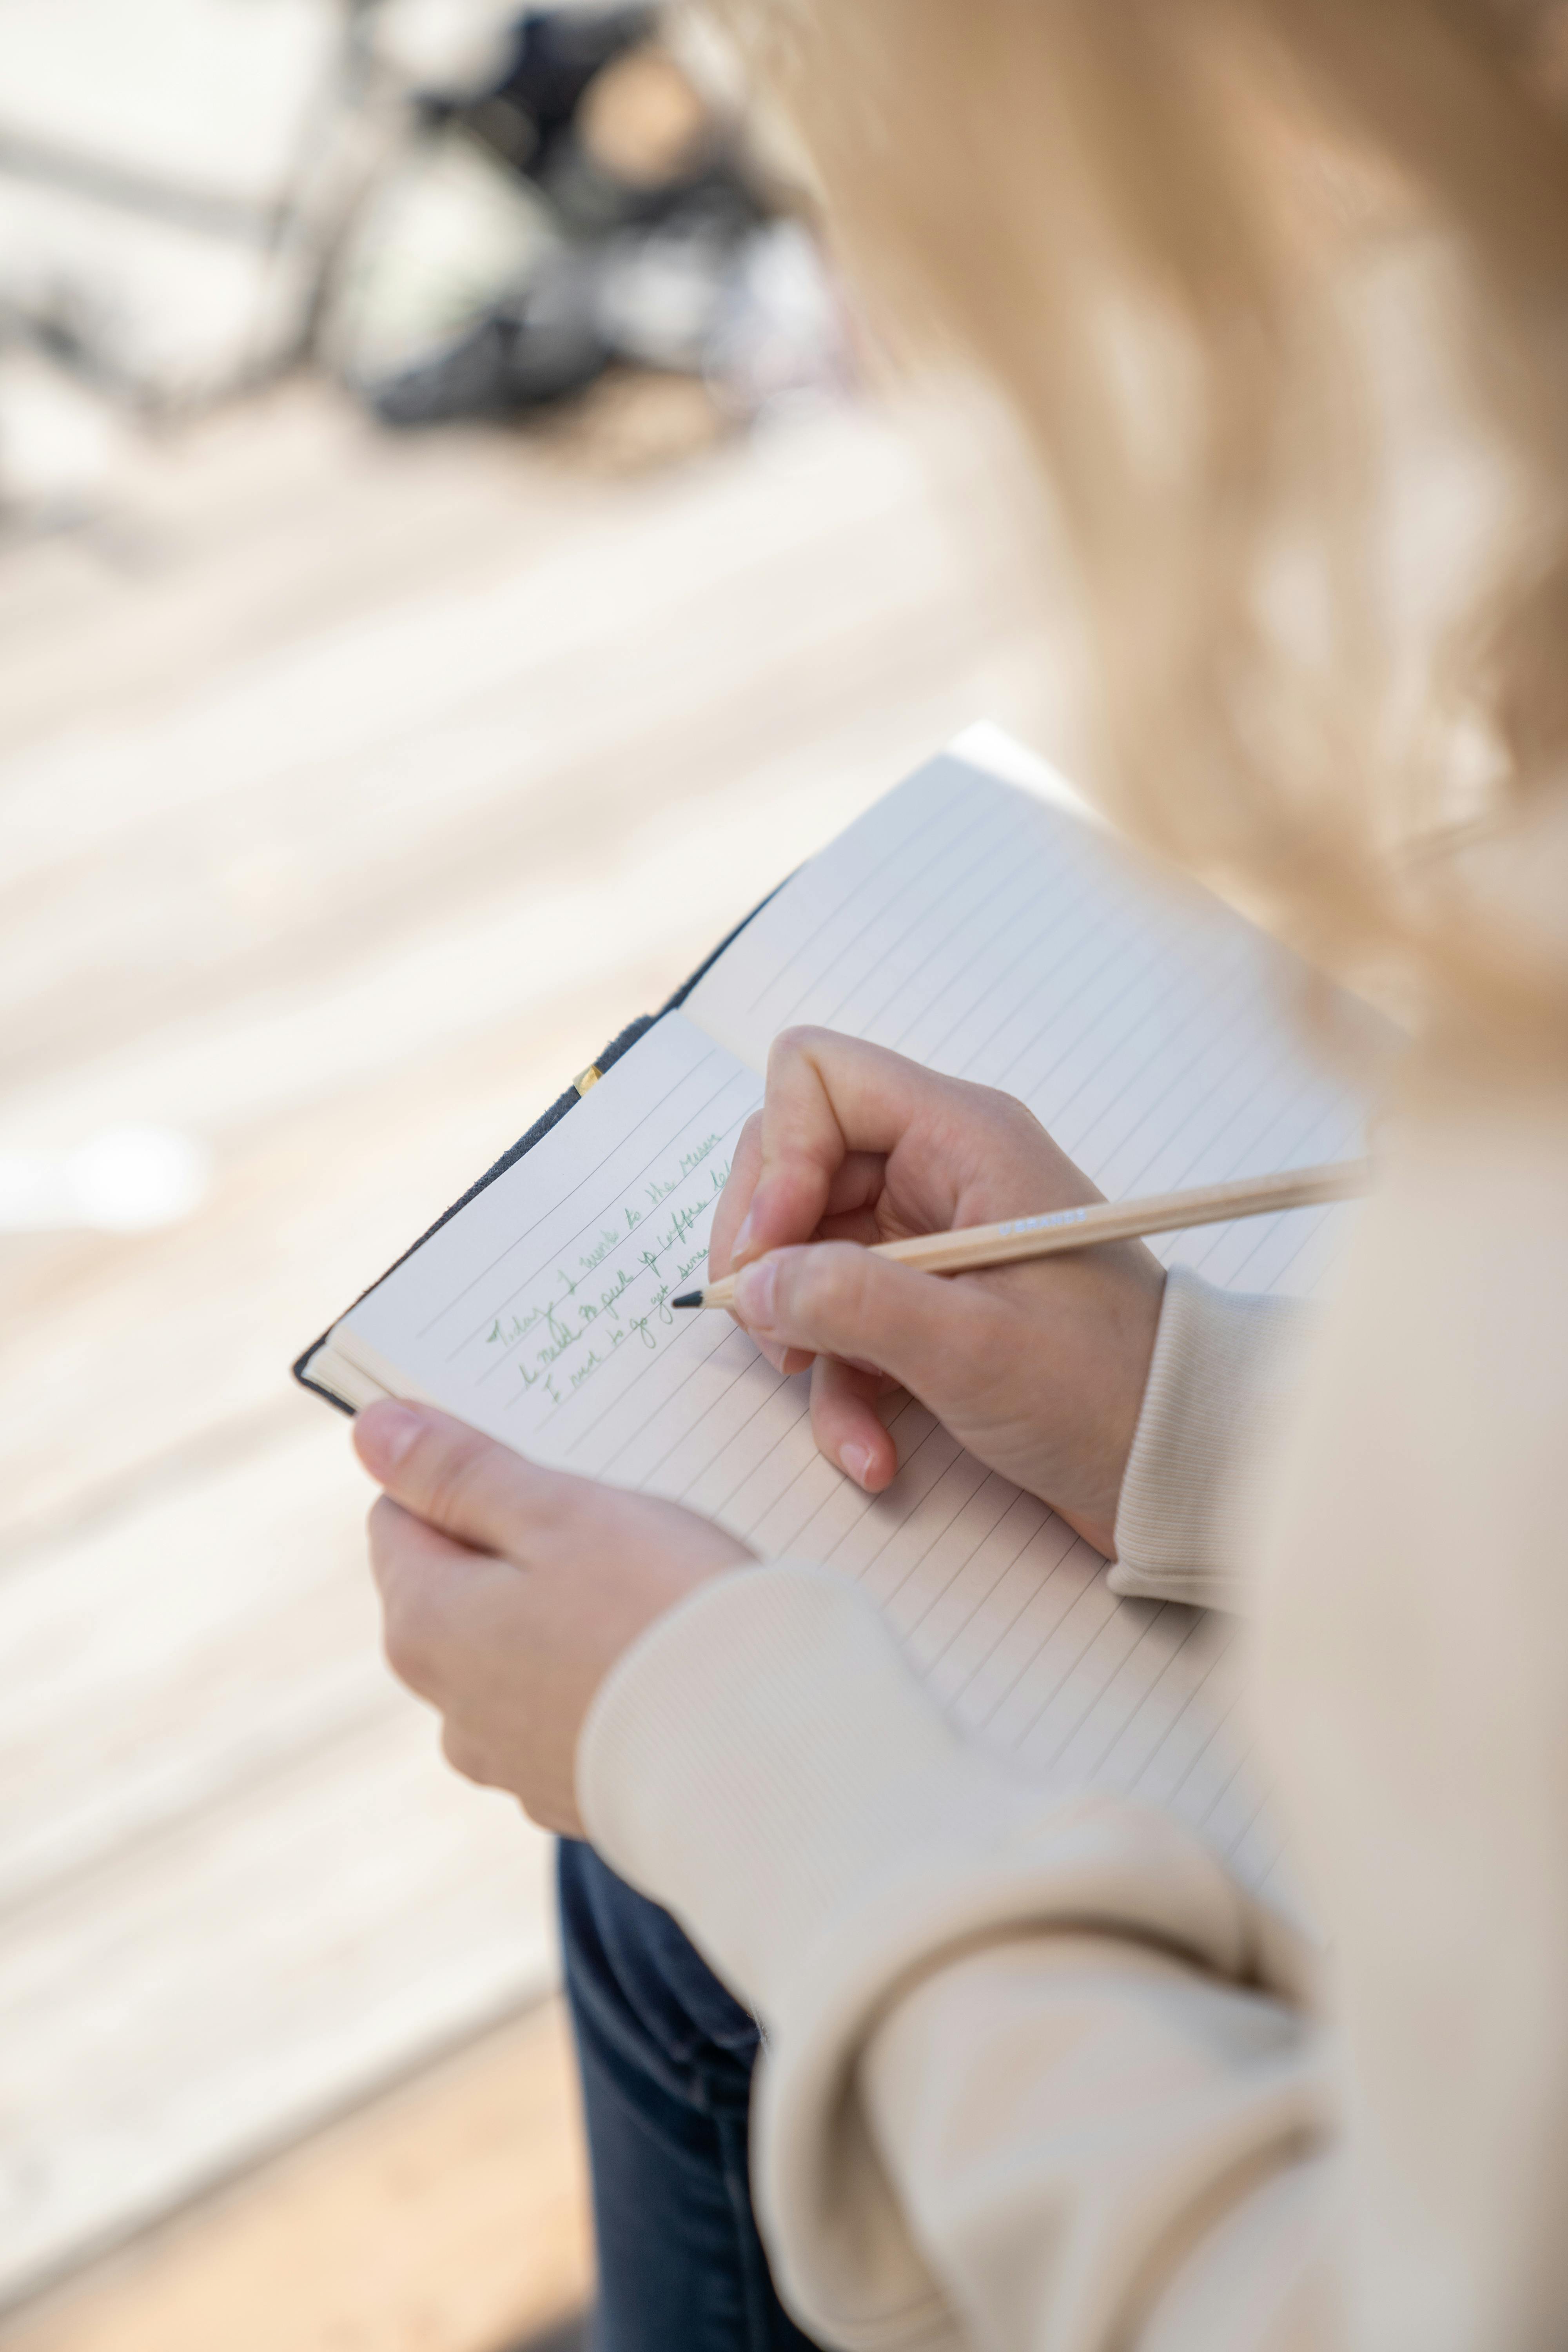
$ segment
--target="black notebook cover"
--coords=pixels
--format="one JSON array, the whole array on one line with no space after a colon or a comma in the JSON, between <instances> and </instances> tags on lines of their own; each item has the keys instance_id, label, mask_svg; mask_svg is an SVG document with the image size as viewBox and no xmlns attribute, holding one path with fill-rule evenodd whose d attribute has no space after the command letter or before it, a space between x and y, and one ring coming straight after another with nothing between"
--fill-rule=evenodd
<instances>
[{"instance_id":1,"label":"black notebook cover","mask_svg":"<svg viewBox=\"0 0 1568 2352\"><path fill-rule=\"evenodd\" d=\"M583 1098L574 1081L495 1162L425 1230L396 1260L343 1310L345 1314L497 1178L521 1158ZM784 885L781 881L725 936L654 1015L640 1015L619 1032L591 1065L601 1076L666 1013L678 1009L723 953ZM309 1375L306 1367L330 1337L331 1325L299 1357L290 1368L296 1381L351 1418L354 1409Z\"/></svg>"}]
</instances>

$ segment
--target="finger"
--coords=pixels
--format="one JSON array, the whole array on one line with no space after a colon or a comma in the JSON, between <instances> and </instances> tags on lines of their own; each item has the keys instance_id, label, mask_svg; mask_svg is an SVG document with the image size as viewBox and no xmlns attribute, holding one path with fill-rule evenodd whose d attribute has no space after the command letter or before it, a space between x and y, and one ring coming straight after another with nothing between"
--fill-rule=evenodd
<instances>
[{"instance_id":1,"label":"finger","mask_svg":"<svg viewBox=\"0 0 1568 2352\"><path fill-rule=\"evenodd\" d=\"M487 1750L461 1723L449 1718L443 1725L440 1741L443 1756L450 1767L463 1777L480 1786L496 1785L493 1762Z\"/></svg>"},{"instance_id":2,"label":"finger","mask_svg":"<svg viewBox=\"0 0 1568 2352\"><path fill-rule=\"evenodd\" d=\"M731 1270L733 1240L749 1209L762 1163L762 1114L756 1111L746 1119L737 1139L725 1188L717 1204L710 1231L708 1272L709 1281L717 1282Z\"/></svg>"},{"instance_id":3,"label":"finger","mask_svg":"<svg viewBox=\"0 0 1568 2352\"><path fill-rule=\"evenodd\" d=\"M735 1317L759 1341L877 1364L912 1392L927 1399L959 1383L972 1388L984 1372L994 1304L981 1289L923 1274L851 1244L826 1243L781 1251L742 1270L737 1281Z\"/></svg>"},{"instance_id":4,"label":"finger","mask_svg":"<svg viewBox=\"0 0 1568 2352\"><path fill-rule=\"evenodd\" d=\"M412 1562L411 1572L425 1573L432 1565L489 1556L438 1531L383 1493L368 1512L366 1523L370 1567L384 1602L391 1586Z\"/></svg>"},{"instance_id":5,"label":"finger","mask_svg":"<svg viewBox=\"0 0 1568 2352\"><path fill-rule=\"evenodd\" d=\"M729 1180L715 1213L709 1251L709 1280L717 1281L729 1272L733 1262L733 1241L752 1198L762 1162L762 1118L759 1112L746 1120L736 1146ZM827 1227L837 1236L871 1244L880 1238L872 1205L880 1194L886 1164L879 1155L856 1152L847 1156L830 1182L826 1208ZM790 1375L806 1368L812 1360L808 1352L785 1350L758 1339L759 1349L777 1370Z\"/></svg>"},{"instance_id":6,"label":"finger","mask_svg":"<svg viewBox=\"0 0 1568 2352\"><path fill-rule=\"evenodd\" d=\"M890 1483L898 1469L896 1446L876 1409L876 1401L889 1387L881 1373L851 1365L839 1359L824 1355L816 1360L811 1388L811 1425L818 1449L868 1493L878 1494Z\"/></svg>"},{"instance_id":7,"label":"finger","mask_svg":"<svg viewBox=\"0 0 1568 2352\"><path fill-rule=\"evenodd\" d=\"M585 1482L534 1465L464 1423L431 1407L387 1400L366 1408L355 1418L354 1447L365 1467L394 1500L431 1526L464 1543L520 1561L531 1534L554 1528L577 1499Z\"/></svg>"},{"instance_id":8,"label":"finger","mask_svg":"<svg viewBox=\"0 0 1568 2352\"><path fill-rule=\"evenodd\" d=\"M741 1265L772 1249L804 1242L816 1232L831 1199L834 1181L852 1153L884 1157L951 1083L881 1047L824 1030L805 1028L783 1032L771 1047L762 1121L762 1158L750 1205L731 1244L731 1265Z\"/></svg>"},{"instance_id":9,"label":"finger","mask_svg":"<svg viewBox=\"0 0 1568 2352\"><path fill-rule=\"evenodd\" d=\"M725 1190L715 1212L710 1244L709 1279L715 1282L732 1270L734 1237L749 1208L762 1164L762 1114L753 1114L741 1133ZM886 1164L882 1155L851 1151L830 1180L822 1221L825 1230L842 1221L879 1239L874 1211L884 1187Z\"/></svg>"},{"instance_id":10,"label":"finger","mask_svg":"<svg viewBox=\"0 0 1568 2352\"><path fill-rule=\"evenodd\" d=\"M708 1264L708 1281L716 1282L731 1270L733 1240L749 1207L762 1163L762 1117L759 1111L744 1121L732 1158L730 1175L716 1209L710 1233ZM755 1343L767 1361L779 1370L800 1369L799 1364L786 1366L786 1350L760 1339Z\"/></svg>"},{"instance_id":11,"label":"finger","mask_svg":"<svg viewBox=\"0 0 1568 2352\"><path fill-rule=\"evenodd\" d=\"M447 1663L462 1647L464 1627L481 1606L497 1574L515 1578L515 1571L491 1556L454 1541L383 1495L368 1517L371 1565L381 1599L385 1654L395 1675L419 1696L440 1705L448 1688Z\"/></svg>"}]
</instances>

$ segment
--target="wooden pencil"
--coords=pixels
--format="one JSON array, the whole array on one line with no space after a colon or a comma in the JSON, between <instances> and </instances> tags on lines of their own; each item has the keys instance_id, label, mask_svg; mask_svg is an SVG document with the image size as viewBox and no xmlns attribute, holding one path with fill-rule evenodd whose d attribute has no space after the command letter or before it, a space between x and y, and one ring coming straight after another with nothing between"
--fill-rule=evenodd
<instances>
[{"instance_id":1,"label":"wooden pencil","mask_svg":"<svg viewBox=\"0 0 1568 2352\"><path fill-rule=\"evenodd\" d=\"M927 1234L875 1246L877 1255L930 1273L956 1273L1043 1257L1099 1244L1319 1204L1365 1193L1371 1183L1371 1162L1356 1160L1146 1197L1123 1203L1105 1202L1058 1209L981 1226ZM733 1303L735 1276L727 1276L705 1287L679 1296L669 1303L675 1307L728 1307Z\"/></svg>"}]
</instances>

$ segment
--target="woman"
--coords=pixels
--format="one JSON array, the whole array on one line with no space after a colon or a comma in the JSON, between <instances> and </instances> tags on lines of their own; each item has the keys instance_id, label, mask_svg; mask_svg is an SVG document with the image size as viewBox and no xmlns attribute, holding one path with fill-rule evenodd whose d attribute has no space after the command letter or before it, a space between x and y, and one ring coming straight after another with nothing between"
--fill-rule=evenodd
<instances>
[{"instance_id":1,"label":"woman","mask_svg":"<svg viewBox=\"0 0 1568 2352\"><path fill-rule=\"evenodd\" d=\"M1397 992L1412 1034L1342 1288L1298 1370L1271 1315L1160 1270L1135 1246L942 1284L868 1260L856 1241L1072 1198L1081 1181L1016 1105L817 1033L784 1039L714 1234L714 1263L747 1265L739 1317L779 1360L812 1363L817 1442L868 1488L892 1473L876 1401L885 1373L1119 1559L1129 1589L1240 1595L1253 1619L1252 1706L1327 1954L1319 1969L1173 1821L1108 1798L1053 1804L954 1738L863 1599L807 1562L754 1564L724 1532L676 1508L541 1472L431 1412L375 1407L356 1439L385 1492L372 1529L394 1663L443 1710L452 1759L596 1852L689 1932L728 1990L694 1978L668 1921L617 1971L629 1914L583 1863L573 1894L586 2062L663 2148L682 2092L649 2053L701 2051L716 2084L692 2171L735 2202L752 2014L768 2040L751 2128L757 2208L784 2304L821 2341L1126 2352L1559 2346L1568 2339L1568 1580L1559 1459L1568 1397L1568 100L1559 100L1560 10L1512 0L799 0L763 17L755 53L805 141L854 266L908 341L966 355L1010 406L1078 566L1100 660L1098 789L1127 824L1267 908L1324 962ZM789 2342L764 2272L734 2230L714 2240L723 2294L701 2307L659 2263L681 2221L652 2201L643 2311L611 2247L606 2345ZM1429 533L1437 509L1463 512L1462 559Z\"/></svg>"}]
</instances>

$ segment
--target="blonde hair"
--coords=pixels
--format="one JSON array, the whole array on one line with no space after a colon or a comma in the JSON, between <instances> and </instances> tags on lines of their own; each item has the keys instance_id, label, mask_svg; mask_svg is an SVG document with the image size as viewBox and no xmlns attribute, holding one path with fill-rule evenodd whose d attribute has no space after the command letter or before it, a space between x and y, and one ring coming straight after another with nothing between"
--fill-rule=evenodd
<instances>
[{"instance_id":1,"label":"blonde hair","mask_svg":"<svg viewBox=\"0 0 1568 2352\"><path fill-rule=\"evenodd\" d=\"M1191 868L1248 889L1331 964L1395 968L1427 1014L1500 1033L1568 1027L1568 973L1486 904L1455 859L1412 853L1562 780L1568 735L1568 133L1554 104L1556 8L1468 0L733 0L724 12L811 155L834 237L908 352L958 353L1002 393L1047 474L1095 639L1101 792L1121 819ZM1428 652L1415 702L1386 574L1386 422L1356 271L1397 249L1443 327L1426 339L1510 501L1511 528L1472 559L1465 592ZM1459 715L1487 757L1457 764Z\"/></svg>"}]
</instances>

